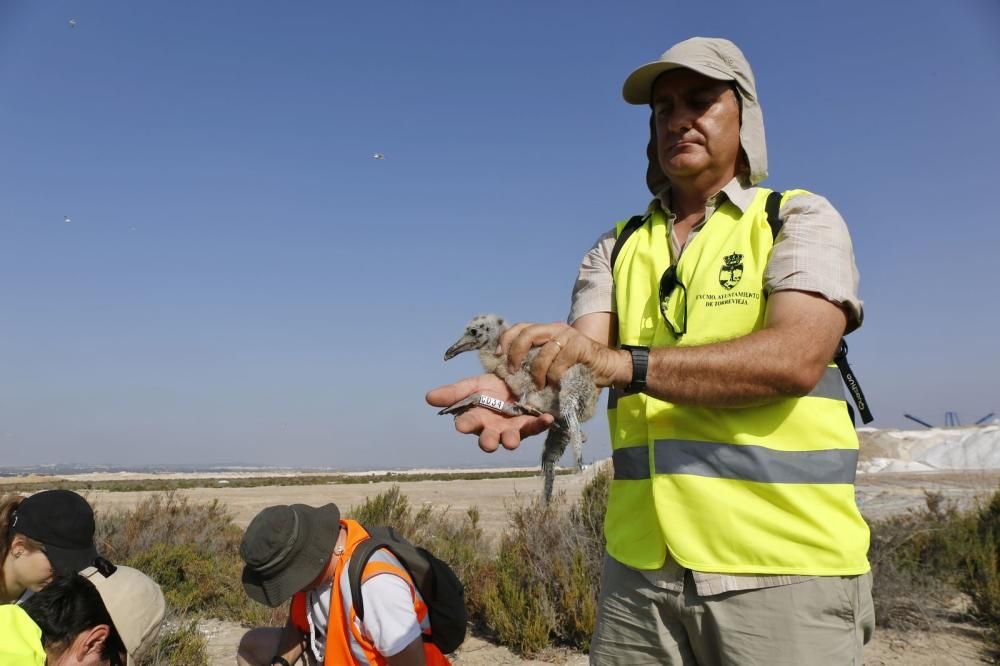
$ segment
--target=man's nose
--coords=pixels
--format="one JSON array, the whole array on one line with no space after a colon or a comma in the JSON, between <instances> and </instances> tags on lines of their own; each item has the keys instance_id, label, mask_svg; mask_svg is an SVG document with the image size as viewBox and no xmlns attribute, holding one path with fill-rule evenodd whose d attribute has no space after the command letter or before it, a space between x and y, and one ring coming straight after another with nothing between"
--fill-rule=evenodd
<instances>
[{"instance_id":1,"label":"man's nose","mask_svg":"<svg viewBox=\"0 0 1000 666\"><path fill-rule=\"evenodd\" d=\"M687 109L683 107L678 107L671 112L666 120L666 129L671 134L682 135L693 126L694 115Z\"/></svg>"}]
</instances>

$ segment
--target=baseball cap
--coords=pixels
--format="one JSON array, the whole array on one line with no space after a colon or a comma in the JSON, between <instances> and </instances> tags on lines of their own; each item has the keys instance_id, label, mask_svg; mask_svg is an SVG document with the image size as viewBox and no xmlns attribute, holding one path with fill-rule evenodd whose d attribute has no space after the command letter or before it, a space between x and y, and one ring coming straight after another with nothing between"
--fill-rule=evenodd
<instances>
[{"instance_id":1,"label":"baseball cap","mask_svg":"<svg viewBox=\"0 0 1000 666\"><path fill-rule=\"evenodd\" d=\"M340 531L340 513L338 507L332 503L318 508L301 504L272 506L264 509L249 523L240 546L240 554L245 563L242 575L243 588L251 598L270 607L277 607L307 586L323 571L330 559Z\"/></svg>"},{"instance_id":2,"label":"baseball cap","mask_svg":"<svg viewBox=\"0 0 1000 666\"><path fill-rule=\"evenodd\" d=\"M75 573L93 564L98 555L94 542L95 526L94 513L88 502L77 493L62 489L38 492L21 501L11 518L10 532L21 534L43 544L46 555L55 573L61 575Z\"/></svg>"},{"instance_id":3,"label":"baseball cap","mask_svg":"<svg viewBox=\"0 0 1000 666\"><path fill-rule=\"evenodd\" d=\"M626 102L639 105L650 104L653 84L660 74L678 68L689 69L712 79L734 82L741 103L742 117L740 132L740 142L749 164L749 184L755 185L767 178L767 155L762 112L757 95L755 79L751 68L742 51L732 42L723 38L694 37L675 44L662 54L658 60L640 66L628 76L623 86L623 96ZM657 182L666 180L653 160L654 153L650 157L652 170L660 173L650 173L647 177L651 191Z\"/></svg>"},{"instance_id":4,"label":"baseball cap","mask_svg":"<svg viewBox=\"0 0 1000 666\"><path fill-rule=\"evenodd\" d=\"M155 641L165 614L165 599L158 584L140 571L127 566L107 566L100 569L91 565L79 574L88 579L96 588L127 651L129 666L136 664L148 651Z\"/></svg>"}]
</instances>

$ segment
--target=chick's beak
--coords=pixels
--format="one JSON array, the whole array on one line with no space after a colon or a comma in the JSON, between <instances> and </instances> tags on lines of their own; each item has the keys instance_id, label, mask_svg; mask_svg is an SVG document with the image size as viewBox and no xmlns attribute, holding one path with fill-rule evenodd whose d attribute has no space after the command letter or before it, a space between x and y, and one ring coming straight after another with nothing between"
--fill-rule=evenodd
<instances>
[{"instance_id":1,"label":"chick's beak","mask_svg":"<svg viewBox=\"0 0 1000 666\"><path fill-rule=\"evenodd\" d=\"M463 335L460 339L455 342L452 346L447 349L444 355L444 360L446 361L464 352L470 351L477 348L477 343L476 339L468 335Z\"/></svg>"}]
</instances>

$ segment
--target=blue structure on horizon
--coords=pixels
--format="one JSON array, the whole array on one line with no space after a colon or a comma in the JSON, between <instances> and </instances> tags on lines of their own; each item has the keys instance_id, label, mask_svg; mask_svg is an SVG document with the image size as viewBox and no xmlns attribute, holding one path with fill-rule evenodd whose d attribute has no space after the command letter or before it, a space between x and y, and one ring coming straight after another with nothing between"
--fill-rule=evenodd
<instances>
[{"instance_id":1,"label":"blue structure on horizon","mask_svg":"<svg viewBox=\"0 0 1000 666\"><path fill-rule=\"evenodd\" d=\"M956 411L947 411L945 414L945 423L943 427L957 427L961 426L960 420ZM904 413L904 417L916 422L928 428L933 428L934 426L919 418L910 414ZM990 412L975 422L973 425L981 425L994 416L995 412Z\"/></svg>"}]
</instances>

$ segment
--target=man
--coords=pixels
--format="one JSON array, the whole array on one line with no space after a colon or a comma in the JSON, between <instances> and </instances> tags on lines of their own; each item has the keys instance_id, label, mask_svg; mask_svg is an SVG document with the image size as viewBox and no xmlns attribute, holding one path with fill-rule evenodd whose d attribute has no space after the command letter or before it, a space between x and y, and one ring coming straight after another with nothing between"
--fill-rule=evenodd
<instances>
[{"instance_id":1,"label":"man","mask_svg":"<svg viewBox=\"0 0 1000 666\"><path fill-rule=\"evenodd\" d=\"M97 560L98 567L90 567L81 573L59 577L21 604L0 606L0 663L11 666L73 665L132 665L148 653L155 640L164 616L165 602L159 586L142 573L128 567L116 567L103 560Z\"/></svg>"},{"instance_id":2,"label":"man","mask_svg":"<svg viewBox=\"0 0 1000 666\"><path fill-rule=\"evenodd\" d=\"M776 234L766 213L769 191L757 186L768 175L763 121L751 70L741 51L728 40L695 38L680 43L627 77L623 92L626 102L651 106L647 181L654 198L625 241L625 222L601 238L583 260L573 297L569 324L517 324L500 339L512 367L521 363L531 346L542 347L531 368L537 384L557 384L565 369L579 362L591 367L599 385L612 387L609 409L614 468L605 527L607 551L590 661L598 664L858 664L873 629L868 530L855 505L853 487L858 443L833 362L842 336L863 320L852 248L843 220L826 199L802 190L789 190L773 203L783 225ZM548 427L541 417L506 418L479 407L455 419L459 432L479 434L481 449L516 448L522 438ZM432 405L448 405L477 390L510 399L504 384L486 375L431 391L426 398Z\"/></svg>"},{"instance_id":3,"label":"man","mask_svg":"<svg viewBox=\"0 0 1000 666\"><path fill-rule=\"evenodd\" d=\"M297 504L268 507L256 516L246 530L239 552L245 563L242 580L248 597L273 608L291 599L290 615L284 628L256 628L245 635L238 648L237 661L243 666L303 664L333 666L361 665L420 666L447 666L449 662L432 642L423 639L431 630L427 607L402 563L386 549L375 552L363 571L361 589L365 620L358 620L353 611L353 599L347 573L352 553L370 534L356 521L340 518L339 508L333 503L318 508Z\"/></svg>"}]
</instances>

